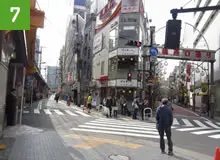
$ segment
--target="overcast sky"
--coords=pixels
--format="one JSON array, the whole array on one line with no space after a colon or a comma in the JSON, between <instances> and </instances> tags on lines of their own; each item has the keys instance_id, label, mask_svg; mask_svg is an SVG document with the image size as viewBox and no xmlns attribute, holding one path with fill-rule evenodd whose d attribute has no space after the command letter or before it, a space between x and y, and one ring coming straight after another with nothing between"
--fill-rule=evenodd
<instances>
[{"instance_id":1,"label":"overcast sky","mask_svg":"<svg viewBox=\"0 0 220 160\"><path fill-rule=\"evenodd\" d=\"M68 17L68 15L72 14L73 2L70 0L37 0L38 4L40 4L36 6L41 8L40 9L45 11L46 13L45 25L43 29L38 29L38 36L40 36L41 44L43 47L43 59L42 61L46 62L46 65L58 65L58 61L60 50L64 44L65 40L65 35ZM153 19L151 25L156 25L156 30L164 26L165 26L167 20L172 18L170 13L170 9L175 8L179 8L185 5L190 0L171 0L167 1L163 0L145 0L145 11L147 12L149 19ZM157 33L156 32L156 37L157 43L163 44L164 41L165 29L163 29ZM192 18L191 14L182 14L177 17L184 21L191 22L191 18ZM176 62L169 62L168 70L172 69ZM193 0L186 6L187 7L191 7L193 4ZM184 33L185 29L183 24L182 30ZM184 36L185 42L188 36ZM186 35L188 34L183 34Z\"/></svg>"}]
</instances>

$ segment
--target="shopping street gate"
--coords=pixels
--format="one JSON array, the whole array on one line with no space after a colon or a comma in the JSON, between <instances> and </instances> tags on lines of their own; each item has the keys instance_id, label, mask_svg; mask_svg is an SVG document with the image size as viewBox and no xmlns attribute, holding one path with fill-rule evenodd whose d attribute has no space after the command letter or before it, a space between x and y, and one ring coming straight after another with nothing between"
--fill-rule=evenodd
<instances>
[{"instance_id":1,"label":"shopping street gate","mask_svg":"<svg viewBox=\"0 0 220 160\"><path fill-rule=\"evenodd\" d=\"M187 48L177 49L177 50L162 48L163 47L158 47L158 51L157 58L173 59L182 60L197 61L210 62L214 63L215 61L215 52L217 51L213 50L195 49ZM150 56L149 51L148 49L146 55Z\"/></svg>"}]
</instances>

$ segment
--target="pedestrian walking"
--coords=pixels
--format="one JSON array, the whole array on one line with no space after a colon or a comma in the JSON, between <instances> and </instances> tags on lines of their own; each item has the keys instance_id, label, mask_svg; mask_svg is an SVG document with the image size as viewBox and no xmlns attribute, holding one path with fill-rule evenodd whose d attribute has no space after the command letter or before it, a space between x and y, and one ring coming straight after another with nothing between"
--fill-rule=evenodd
<instances>
[{"instance_id":1,"label":"pedestrian walking","mask_svg":"<svg viewBox=\"0 0 220 160\"><path fill-rule=\"evenodd\" d=\"M164 133L166 133L166 135L168 142L168 155L173 155L173 144L171 138L171 128L173 121L173 116L172 109L168 106L168 102L169 102L167 98L163 98L161 102L163 103L161 105L157 107L156 114L156 122L157 127L160 137L160 146L161 152L162 154L166 153L165 150L165 144L164 137Z\"/></svg>"},{"instance_id":2,"label":"pedestrian walking","mask_svg":"<svg viewBox=\"0 0 220 160\"><path fill-rule=\"evenodd\" d=\"M112 117L112 111L113 101L111 96L108 96L106 102L106 106L109 110L109 116L108 114L105 116L109 117L108 116Z\"/></svg>"},{"instance_id":3,"label":"pedestrian walking","mask_svg":"<svg viewBox=\"0 0 220 160\"><path fill-rule=\"evenodd\" d=\"M56 93L54 100L57 102L55 103L58 103L59 97L59 93Z\"/></svg>"},{"instance_id":4,"label":"pedestrian walking","mask_svg":"<svg viewBox=\"0 0 220 160\"><path fill-rule=\"evenodd\" d=\"M136 96L132 103L133 108L134 106L133 119L137 119L137 115L139 107L138 98L137 96Z\"/></svg>"}]
</instances>

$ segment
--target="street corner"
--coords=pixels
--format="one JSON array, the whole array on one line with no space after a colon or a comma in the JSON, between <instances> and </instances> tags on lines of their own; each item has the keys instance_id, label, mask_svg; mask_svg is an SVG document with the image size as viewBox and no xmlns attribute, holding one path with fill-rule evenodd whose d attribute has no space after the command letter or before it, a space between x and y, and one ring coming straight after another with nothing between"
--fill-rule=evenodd
<instances>
[{"instance_id":1,"label":"street corner","mask_svg":"<svg viewBox=\"0 0 220 160\"><path fill-rule=\"evenodd\" d=\"M142 145L137 143L132 143L118 140L114 139L107 138L103 138L95 136L91 136L75 134L65 134L67 135L63 135L63 138L67 140L69 144L70 140L72 142L72 146L73 148L86 149L92 149L103 146L103 145L107 146L109 145L113 145L125 148L134 149L138 149L142 147Z\"/></svg>"}]
</instances>

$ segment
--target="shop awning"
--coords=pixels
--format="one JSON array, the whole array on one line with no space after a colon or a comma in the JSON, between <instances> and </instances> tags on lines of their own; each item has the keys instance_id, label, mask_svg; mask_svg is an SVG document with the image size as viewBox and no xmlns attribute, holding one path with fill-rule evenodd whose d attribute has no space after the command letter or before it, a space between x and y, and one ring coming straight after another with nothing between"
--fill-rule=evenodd
<instances>
[{"instance_id":1,"label":"shop awning","mask_svg":"<svg viewBox=\"0 0 220 160\"><path fill-rule=\"evenodd\" d=\"M107 76L100 76L100 78L95 80L101 81L105 81L109 80L109 77Z\"/></svg>"}]
</instances>

